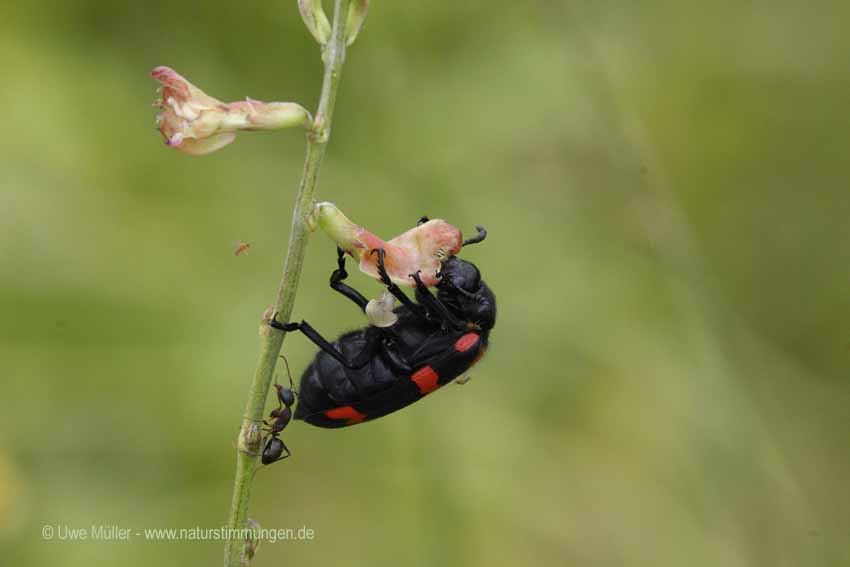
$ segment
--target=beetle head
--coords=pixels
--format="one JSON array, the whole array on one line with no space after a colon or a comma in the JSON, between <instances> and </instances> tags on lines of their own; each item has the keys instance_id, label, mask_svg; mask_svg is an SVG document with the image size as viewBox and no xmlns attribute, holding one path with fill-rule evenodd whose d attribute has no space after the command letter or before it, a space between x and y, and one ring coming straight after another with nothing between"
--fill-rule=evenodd
<instances>
[{"instance_id":1,"label":"beetle head","mask_svg":"<svg viewBox=\"0 0 850 567\"><path fill-rule=\"evenodd\" d=\"M454 256L444 262L440 274L440 280L437 285L438 297L454 314L484 330L494 327L496 314L496 303L494 294L482 280L479 269L472 263Z\"/></svg>"}]
</instances>

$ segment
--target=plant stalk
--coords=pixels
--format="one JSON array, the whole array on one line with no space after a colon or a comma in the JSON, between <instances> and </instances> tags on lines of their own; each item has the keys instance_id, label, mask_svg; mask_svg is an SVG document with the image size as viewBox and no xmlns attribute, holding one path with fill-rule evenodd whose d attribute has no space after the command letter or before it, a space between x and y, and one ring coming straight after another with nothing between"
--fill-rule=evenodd
<instances>
[{"instance_id":1,"label":"plant stalk","mask_svg":"<svg viewBox=\"0 0 850 567\"><path fill-rule=\"evenodd\" d=\"M293 210L288 249L280 285L274 306L277 321L285 323L289 322L294 304L310 229L308 228L318 175L330 135L331 123L346 52L346 22L350 0L335 0L331 38L323 49L324 74L320 98L313 125L307 135L307 149L303 172ZM282 347L285 332L270 328L265 321L261 331L261 352L249 391L249 396L237 442L237 463L230 512L227 524L231 537L226 540L224 567L240 567L249 563L250 559L246 554L246 540L241 537L232 537L234 530L247 529L248 511L254 470L258 464L262 440L261 428L266 400L271 386L278 357Z\"/></svg>"}]
</instances>

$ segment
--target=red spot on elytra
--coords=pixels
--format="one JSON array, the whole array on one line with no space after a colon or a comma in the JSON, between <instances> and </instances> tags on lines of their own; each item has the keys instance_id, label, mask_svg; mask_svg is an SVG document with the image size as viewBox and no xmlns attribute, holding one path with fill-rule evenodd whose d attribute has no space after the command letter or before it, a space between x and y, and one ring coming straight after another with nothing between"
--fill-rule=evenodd
<instances>
[{"instance_id":1,"label":"red spot on elytra","mask_svg":"<svg viewBox=\"0 0 850 567\"><path fill-rule=\"evenodd\" d=\"M362 422L367 416L350 406L342 406L334 409L326 410L324 413L326 417L337 420L346 419L350 424Z\"/></svg>"},{"instance_id":2,"label":"red spot on elytra","mask_svg":"<svg viewBox=\"0 0 850 567\"><path fill-rule=\"evenodd\" d=\"M460 352L464 352L468 350L474 346L478 342L479 338L478 334L471 332L466 334L461 337L456 341L455 346L456 351Z\"/></svg>"},{"instance_id":3,"label":"red spot on elytra","mask_svg":"<svg viewBox=\"0 0 850 567\"><path fill-rule=\"evenodd\" d=\"M416 371L411 377L411 380L416 383L420 391L423 395L431 392L439 388L438 379L438 375L431 366L426 366Z\"/></svg>"}]
</instances>

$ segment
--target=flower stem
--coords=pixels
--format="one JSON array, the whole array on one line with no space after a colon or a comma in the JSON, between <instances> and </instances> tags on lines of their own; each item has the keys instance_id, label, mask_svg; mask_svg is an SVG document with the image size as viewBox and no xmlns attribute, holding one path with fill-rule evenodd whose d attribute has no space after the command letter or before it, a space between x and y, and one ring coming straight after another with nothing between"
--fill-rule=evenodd
<instances>
[{"instance_id":1,"label":"flower stem","mask_svg":"<svg viewBox=\"0 0 850 567\"><path fill-rule=\"evenodd\" d=\"M318 174L329 138L332 118L346 50L346 22L350 0L335 0L331 38L323 49L324 72L322 90L313 125L307 136L307 151L302 176L293 210L288 249L280 285L274 307L277 321L285 323L289 322L295 299L309 233L308 222L311 214ZM227 525L231 531L246 528L253 475L261 450L262 435L261 428L265 405L285 334L264 324L261 330L261 352L251 385L237 444L237 464L230 512ZM248 563L250 558L245 555L245 539L231 536L226 543L224 567L239 567Z\"/></svg>"}]
</instances>

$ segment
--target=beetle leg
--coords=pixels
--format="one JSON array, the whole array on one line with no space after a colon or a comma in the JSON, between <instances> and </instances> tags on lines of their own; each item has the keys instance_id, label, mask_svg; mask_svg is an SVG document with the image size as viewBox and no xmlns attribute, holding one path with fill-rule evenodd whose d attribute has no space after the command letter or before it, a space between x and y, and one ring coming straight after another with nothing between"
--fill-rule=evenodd
<instances>
[{"instance_id":1,"label":"beetle leg","mask_svg":"<svg viewBox=\"0 0 850 567\"><path fill-rule=\"evenodd\" d=\"M412 313L427 321L423 308L408 297L391 279L386 270L384 263L385 253L384 249L380 248L371 251L371 253L377 253L377 269L382 282L393 296Z\"/></svg>"},{"instance_id":2,"label":"beetle leg","mask_svg":"<svg viewBox=\"0 0 850 567\"><path fill-rule=\"evenodd\" d=\"M419 303L427 309L429 314L434 315L444 326L454 328L463 328L463 322L450 312L446 306L435 296L429 291L422 281L419 275L420 271L410 275L416 283L415 295Z\"/></svg>"},{"instance_id":3,"label":"beetle leg","mask_svg":"<svg viewBox=\"0 0 850 567\"><path fill-rule=\"evenodd\" d=\"M310 325L305 320L298 323L281 324L272 318L269 324L274 328L289 332L298 330L321 349L347 368L357 370L367 365L371 360L380 343L381 336L378 334L369 335L367 342L362 351L351 361L331 343L324 338Z\"/></svg>"},{"instance_id":4,"label":"beetle leg","mask_svg":"<svg viewBox=\"0 0 850 567\"><path fill-rule=\"evenodd\" d=\"M330 278L330 287L356 304L365 312L368 301L364 296L354 289L346 284L342 283L348 276L345 266L345 259L344 252L341 248L337 248L338 260L337 258L338 268L332 274Z\"/></svg>"}]
</instances>

